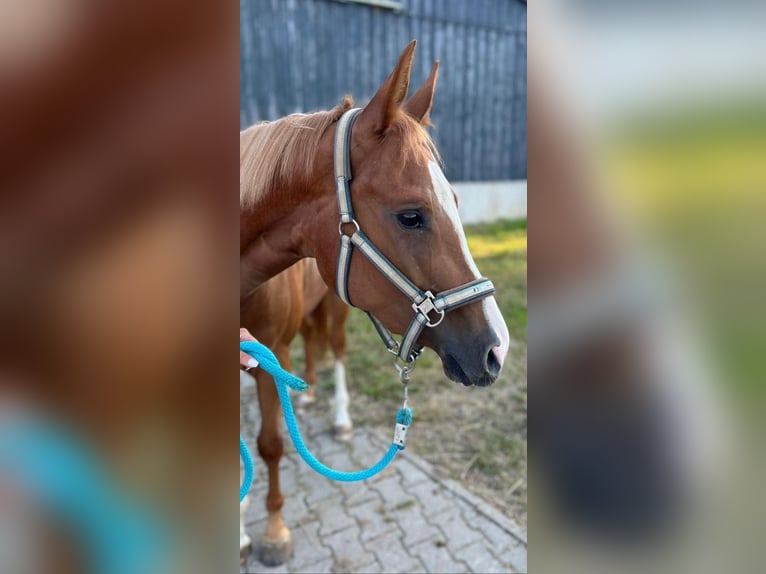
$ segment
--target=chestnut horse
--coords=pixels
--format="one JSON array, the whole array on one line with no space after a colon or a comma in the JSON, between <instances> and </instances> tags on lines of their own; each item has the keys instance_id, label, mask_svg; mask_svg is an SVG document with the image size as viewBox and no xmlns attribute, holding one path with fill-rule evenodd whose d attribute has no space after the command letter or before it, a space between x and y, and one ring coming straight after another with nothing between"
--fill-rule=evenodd
<instances>
[{"instance_id":1,"label":"chestnut horse","mask_svg":"<svg viewBox=\"0 0 766 574\"><path fill-rule=\"evenodd\" d=\"M481 278L470 252L458 215L456 197L440 167L436 148L425 130L437 80L438 61L423 86L407 101L409 82L415 47L414 40L404 50L395 69L356 118L345 147L353 177L350 188L356 224L376 247L412 284L437 293L460 286L462 290ZM315 257L320 274L327 285L335 285L339 259L339 232L350 231L340 216L333 157L341 117L353 107L350 97L330 111L293 115L274 122L255 125L240 134L240 323L247 328L262 304L252 299L259 286L302 258ZM465 385L487 386L497 379L509 346L509 334L493 296L480 299L456 308L416 336L416 344L432 348L441 359L446 376ZM256 370L262 424L257 442L259 453L268 467L267 526L262 543L275 564L286 559L290 545L290 533L281 516L283 497L279 486L278 465L284 448L279 425L279 401L274 381L261 370ZM367 259L359 255L351 258L345 284L350 303L374 315L382 325L396 333L404 333L413 318L413 301ZM286 348L275 348L278 360L288 363Z\"/></svg>"},{"instance_id":2,"label":"chestnut horse","mask_svg":"<svg viewBox=\"0 0 766 574\"><path fill-rule=\"evenodd\" d=\"M304 341L305 357L305 369L304 380L311 388L298 396L299 405L306 406L314 403L317 378L316 366L318 357L320 360L329 346L332 351L334 359L335 405L334 431L336 440L344 442L351 438L352 424L349 413L349 397L346 386L346 374L345 363L346 341L345 325L349 312L349 307L333 292L328 289L325 295L315 309L305 312L300 332ZM316 274L311 276L321 279L315 266Z\"/></svg>"},{"instance_id":3,"label":"chestnut horse","mask_svg":"<svg viewBox=\"0 0 766 574\"><path fill-rule=\"evenodd\" d=\"M336 439L343 441L351 437L352 425L348 411L348 395L346 387L345 356L345 324L350 309L327 286L322 279L314 259L308 258L298 262L257 288L250 296L252 313L248 317L246 323L250 332L259 340L283 357L282 366L290 371L289 348L299 331L304 341L305 363L304 381L310 386L309 390L297 396L297 401L304 406L315 402L317 351L321 357L329 345L334 355L335 407L336 413L334 427Z\"/></svg>"},{"instance_id":4,"label":"chestnut horse","mask_svg":"<svg viewBox=\"0 0 766 574\"><path fill-rule=\"evenodd\" d=\"M334 428L336 440L347 441L352 437L352 424L348 410L349 397L346 385L345 354L345 324L349 310L348 306L329 290L320 275L314 259L307 258L298 262L257 288L251 296L255 312L249 317L248 328L257 339L278 352L283 357L289 357L289 347L299 330L304 341L305 363L304 379L311 387L296 398L300 405L307 406L315 402L317 350L321 358L329 344L334 354L335 408ZM245 530L244 515L247 504L243 502L240 515L240 548L242 560L249 549L251 541ZM291 369L289 359L281 361L284 368ZM262 553L261 560L269 562L269 556Z\"/></svg>"}]
</instances>

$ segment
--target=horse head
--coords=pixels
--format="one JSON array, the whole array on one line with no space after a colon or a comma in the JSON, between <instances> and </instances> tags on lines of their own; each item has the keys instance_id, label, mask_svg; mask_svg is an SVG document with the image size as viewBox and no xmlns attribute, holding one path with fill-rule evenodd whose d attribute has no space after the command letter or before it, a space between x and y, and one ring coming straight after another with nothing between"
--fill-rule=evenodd
<instances>
[{"instance_id":1,"label":"horse head","mask_svg":"<svg viewBox=\"0 0 766 574\"><path fill-rule=\"evenodd\" d=\"M424 85L407 101L407 97L415 46L414 40L404 50L396 67L368 104L355 118L348 145L352 176L348 182L355 220L345 223L339 220L338 203L332 170L335 145L333 125L322 135L308 186L315 199L304 239L308 250L317 260L321 274L328 285L336 285L339 261L339 236L352 234L354 225L362 229L375 248L423 292L439 293L476 281L481 275L470 253L458 213L457 196L443 173L437 149L425 129L432 104L438 75L437 61ZM487 386L497 379L509 347L509 334L494 297L489 296L447 312L437 326L423 329L417 340L418 344L433 349L441 359L445 373L451 379L466 385ZM370 313L393 332L404 334L413 318L413 302L366 257L353 256L345 279L349 303ZM350 109L350 101L342 107Z\"/></svg>"}]
</instances>

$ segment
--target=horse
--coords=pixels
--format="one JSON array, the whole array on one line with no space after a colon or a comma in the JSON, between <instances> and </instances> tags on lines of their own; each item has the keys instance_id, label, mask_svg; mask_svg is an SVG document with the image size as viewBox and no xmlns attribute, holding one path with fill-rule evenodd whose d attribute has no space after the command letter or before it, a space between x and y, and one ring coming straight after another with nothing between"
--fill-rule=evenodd
<instances>
[{"instance_id":1,"label":"horse","mask_svg":"<svg viewBox=\"0 0 766 574\"><path fill-rule=\"evenodd\" d=\"M346 385L346 370L345 366L346 340L345 326L349 313L349 307L331 290L327 289L326 293L315 309L305 313L300 329L300 333L304 343L305 369L304 379L310 388L298 396L298 404L305 407L315 402L316 383L318 379L316 370L317 360L324 356L329 345L333 353L334 363L335 412L334 425L335 440L346 443L352 436L353 425L349 412L350 400ZM321 280L315 265L316 275L310 275Z\"/></svg>"},{"instance_id":2,"label":"horse","mask_svg":"<svg viewBox=\"0 0 766 574\"><path fill-rule=\"evenodd\" d=\"M363 109L355 109L349 95L334 109L308 114L294 114L273 122L257 124L240 133L240 321L244 328L260 310L251 297L262 284L301 259L312 257L326 285L334 285L340 299L369 313L379 329L405 335L401 345L393 343L389 333L387 343L404 370L410 368L422 347L429 347L440 357L446 377L467 386L488 386L498 378L510 344L508 330L493 296L494 286L482 277L469 251L457 210L457 198L441 168L439 152L427 132L440 63L435 62L425 83L407 100L416 41L412 41L403 51L395 68ZM258 451L268 468L267 525L261 544L271 564L284 563L291 550L290 532L280 514L284 499L280 490L278 466L284 449L279 427L279 401L274 381L261 370L255 369L262 423L257 441ZM280 362L290 364L285 347L273 349Z\"/></svg>"},{"instance_id":3,"label":"horse","mask_svg":"<svg viewBox=\"0 0 766 574\"><path fill-rule=\"evenodd\" d=\"M330 291L319 274L315 259L303 259L259 287L250 297L260 311L252 315L249 327L250 333L272 348L278 349L282 357L289 357L289 347L299 331L304 342L305 369L304 378L311 388L297 397L297 402L304 408L316 402L315 395L317 354L324 355L329 345L332 349L334 358L335 404L335 439L344 442L351 439L353 427L349 413L349 396L346 386L345 353L345 324L350 308ZM245 560L252 541L245 531L244 518L247 502L243 501L240 514L240 559ZM282 364L287 368L291 367L289 361Z\"/></svg>"},{"instance_id":4,"label":"horse","mask_svg":"<svg viewBox=\"0 0 766 574\"><path fill-rule=\"evenodd\" d=\"M335 403L336 414L334 425L335 438L340 441L350 440L353 426L348 411L348 394L346 386L345 353L346 341L344 328L350 309L338 296L329 289L322 279L314 259L308 258L298 262L257 288L249 297L252 312L247 319L248 330L259 340L271 348L282 357L282 366L291 370L289 347L299 332L304 342L305 369L304 380L311 388L297 397L298 404L305 407L315 402L316 369L317 361L331 347L334 359Z\"/></svg>"}]
</instances>

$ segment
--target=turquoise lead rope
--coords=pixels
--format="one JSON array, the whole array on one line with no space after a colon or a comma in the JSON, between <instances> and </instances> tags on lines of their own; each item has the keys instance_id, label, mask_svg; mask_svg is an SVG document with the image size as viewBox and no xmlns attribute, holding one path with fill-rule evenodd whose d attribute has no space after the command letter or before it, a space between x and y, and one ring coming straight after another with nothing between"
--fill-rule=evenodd
<instances>
[{"instance_id":1,"label":"turquoise lead rope","mask_svg":"<svg viewBox=\"0 0 766 574\"><path fill-rule=\"evenodd\" d=\"M85 571L90 574L157 574L168 571L170 533L155 513L141 507L117 485L105 466L83 439L61 424L33 415L9 415L5 411L0 417L0 482L10 481L21 486L24 492L60 518L82 546L86 560Z\"/></svg>"},{"instance_id":2,"label":"turquoise lead rope","mask_svg":"<svg viewBox=\"0 0 766 574\"><path fill-rule=\"evenodd\" d=\"M355 472L337 471L326 466L314 457L305 444L300 433L290 398L288 388L301 392L310 388L305 382L283 369L274 355L269 349L260 343L249 341L240 343L240 349L257 360L260 367L274 377L287 428L294 446L301 457L311 468L324 477L341 482L353 482L368 479L379 473L392 461L399 450L404 450L404 437L407 429L412 421L412 411L405 404L397 413L397 424L394 441L386 453L376 464L366 470ZM240 436L240 453L245 469L245 475L240 490L240 503L252 485L253 473L253 462L244 440Z\"/></svg>"}]
</instances>

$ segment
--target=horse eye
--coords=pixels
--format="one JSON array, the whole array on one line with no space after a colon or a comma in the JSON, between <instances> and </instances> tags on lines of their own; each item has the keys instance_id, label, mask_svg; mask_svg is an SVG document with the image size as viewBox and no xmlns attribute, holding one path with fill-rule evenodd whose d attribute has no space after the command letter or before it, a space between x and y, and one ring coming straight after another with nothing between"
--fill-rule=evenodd
<instances>
[{"instance_id":1,"label":"horse eye","mask_svg":"<svg viewBox=\"0 0 766 574\"><path fill-rule=\"evenodd\" d=\"M409 212L404 212L397 215L397 219L402 226L407 229L415 229L423 227L423 219L419 212L413 211L407 211Z\"/></svg>"}]
</instances>

